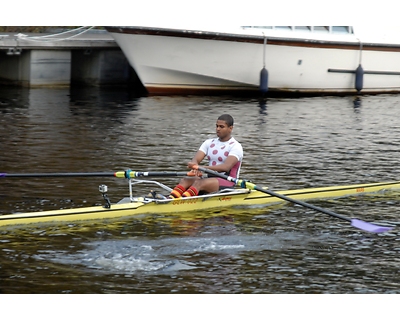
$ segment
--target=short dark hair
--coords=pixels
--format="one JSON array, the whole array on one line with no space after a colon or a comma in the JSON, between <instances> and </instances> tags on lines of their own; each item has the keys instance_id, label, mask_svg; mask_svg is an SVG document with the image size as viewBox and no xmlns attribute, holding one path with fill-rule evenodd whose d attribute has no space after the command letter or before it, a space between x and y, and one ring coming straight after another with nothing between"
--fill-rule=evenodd
<instances>
[{"instance_id":1,"label":"short dark hair","mask_svg":"<svg viewBox=\"0 0 400 320\"><path fill-rule=\"evenodd\" d=\"M234 125L234 120L232 116L228 114L224 114L222 115L218 118L218 120L225 121L229 127Z\"/></svg>"}]
</instances>

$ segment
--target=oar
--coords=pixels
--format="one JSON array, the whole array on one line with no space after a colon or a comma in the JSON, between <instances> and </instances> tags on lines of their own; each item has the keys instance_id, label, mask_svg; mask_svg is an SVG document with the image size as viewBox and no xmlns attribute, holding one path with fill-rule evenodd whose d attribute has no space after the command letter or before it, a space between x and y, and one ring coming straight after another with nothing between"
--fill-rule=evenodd
<instances>
[{"instance_id":1,"label":"oar","mask_svg":"<svg viewBox=\"0 0 400 320\"><path fill-rule=\"evenodd\" d=\"M337 214L329 210L318 207L311 204L287 197L285 195L279 194L269 190L261 188L254 184L247 181L234 178L220 173L209 169L198 166L192 168L212 175L217 176L226 180L233 182L238 186L249 189L253 189L270 195L284 200L290 202L312 209L331 216L350 222L352 226L362 230L370 232L379 233L385 232L394 228L390 227L377 225L357 219L351 219Z\"/></svg>"},{"instance_id":2,"label":"oar","mask_svg":"<svg viewBox=\"0 0 400 320\"><path fill-rule=\"evenodd\" d=\"M76 173L13 173L0 173L0 178L40 178L69 177L112 177L123 178L146 177L157 177L180 176L190 176L189 172L140 172L136 171L126 170L127 171L107 172L92 172L86 173L82 172Z\"/></svg>"}]
</instances>

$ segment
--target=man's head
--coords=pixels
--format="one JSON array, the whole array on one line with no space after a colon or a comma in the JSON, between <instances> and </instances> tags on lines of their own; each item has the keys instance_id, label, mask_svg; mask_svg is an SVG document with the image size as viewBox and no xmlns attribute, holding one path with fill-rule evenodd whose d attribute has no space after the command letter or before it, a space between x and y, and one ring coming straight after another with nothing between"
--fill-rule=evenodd
<instances>
[{"instance_id":1,"label":"man's head","mask_svg":"<svg viewBox=\"0 0 400 320\"><path fill-rule=\"evenodd\" d=\"M225 114L221 115L218 119L218 120L225 121L228 126L229 127L233 126L234 122L234 120L232 116L228 114Z\"/></svg>"},{"instance_id":2,"label":"man's head","mask_svg":"<svg viewBox=\"0 0 400 320\"><path fill-rule=\"evenodd\" d=\"M230 140L234 122L233 117L228 114L223 114L217 119L216 126L216 133L220 140L221 141L225 141Z\"/></svg>"}]
</instances>

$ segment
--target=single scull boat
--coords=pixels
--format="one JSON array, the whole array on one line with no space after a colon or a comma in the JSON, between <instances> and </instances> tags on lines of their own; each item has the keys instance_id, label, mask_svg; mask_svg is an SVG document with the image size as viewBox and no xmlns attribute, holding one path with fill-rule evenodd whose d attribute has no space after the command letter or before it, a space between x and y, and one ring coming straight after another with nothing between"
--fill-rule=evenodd
<instances>
[{"instance_id":1,"label":"single scull boat","mask_svg":"<svg viewBox=\"0 0 400 320\"><path fill-rule=\"evenodd\" d=\"M274 192L267 189L258 187L244 180L236 180L221 174L218 175L235 182L240 188L224 189L217 193L177 199L160 199L149 197L133 197L132 192L132 184L154 184L169 192L171 188L157 181L142 179L135 179L135 177L168 176L186 175L186 173L176 172L136 172L128 170L124 172L70 173L40 174L0 174L0 177L9 177L13 178L24 177L59 177L96 176L112 176L120 178L127 178L129 183L130 196L123 199L117 203L111 203L107 196L107 188L104 184L98 188L106 202L104 206L96 206L81 208L64 209L38 212L7 214L0 216L0 227L11 225L23 225L35 223L52 223L102 219L113 219L144 214L164 214L207 210L225 207L258 206L277 204L284 201L290 201L351 222L354 227L373 232L382 232L390 230L390 228L373 225L360 220L345 218L328 211L303 202L301 200L336 198L361 194L382 192L392 190L400 190L400 181L360 184L292 190L286 190ZM205 169L206 173L216 174L215 172Z\"/></svg>"}]
</instances>

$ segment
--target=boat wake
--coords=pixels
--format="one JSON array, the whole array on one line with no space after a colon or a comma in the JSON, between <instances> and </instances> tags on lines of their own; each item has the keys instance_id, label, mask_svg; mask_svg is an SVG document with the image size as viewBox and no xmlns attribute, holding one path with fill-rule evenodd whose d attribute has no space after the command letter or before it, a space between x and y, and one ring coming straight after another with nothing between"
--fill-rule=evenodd
<instances>
[{"instance_id":1,"label":"boat wake","mask_svg":"<svg viewBox=\"0 0 400 320\"><path fill-rule=\"evenodd\" d=\"M295 232L283 233L269 235L262 235L258 234L248 235L227 235L216 237L189 237L185 238L177 237L152 240L137 240L139 239L95 241L86 244L87 249L71 254L60 252L47 253L42 256L36 254L35 258L39 260L45 260L64 265L78 265L93 271L108 274L122 274L127 275L141 273L167 274L200 268L210 263L213 255L223 255L227 258L250 252L284 250L295 247L300 243L307 246L311 245L309 236ZM318 243L325 236L321 236L319 240L315 239Z\"/></svg>"}]
</instances>

